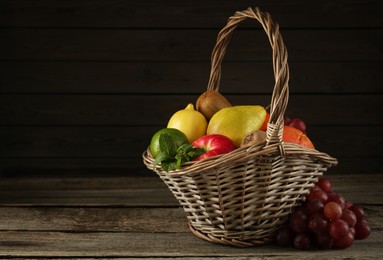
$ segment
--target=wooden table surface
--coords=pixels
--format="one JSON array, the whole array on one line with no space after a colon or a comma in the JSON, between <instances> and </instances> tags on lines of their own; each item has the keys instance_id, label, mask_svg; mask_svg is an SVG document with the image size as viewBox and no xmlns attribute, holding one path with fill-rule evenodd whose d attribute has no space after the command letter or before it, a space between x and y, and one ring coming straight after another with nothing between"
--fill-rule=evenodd
<instances>
[{"instance_id":1,"label":"wooden table surface","mask_svg":"<svg viewBox=\"0 0 383 260\"><path fill-rule=\"evenodd\" d=\"M372 235L365 240L357 240L350 248L343 250L316 250L302 251L270 245L242 249L212 244L196 237L188 230L186 217L171 193L156 175L134 176L101 176L89 178L85 176L57 177L39 176L12 177L2 176L0 184L0 258L138 258L221 259L251 259L255 258L274 259L383 259L383 194L381 174L367 175L332 175L326 176L333 181L334 190L344 195L346 199L363 205L368 216L368 220L372 228Z\"/></svg>"}]
</instances>

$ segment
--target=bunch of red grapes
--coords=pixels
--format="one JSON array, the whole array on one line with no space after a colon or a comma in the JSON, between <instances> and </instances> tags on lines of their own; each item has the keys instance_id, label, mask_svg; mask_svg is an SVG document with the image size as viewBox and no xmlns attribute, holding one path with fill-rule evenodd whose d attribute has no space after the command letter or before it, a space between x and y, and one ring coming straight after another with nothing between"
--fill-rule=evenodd
<instances>
[{"instance_id":1,"label":"bunch of red grapes","mask_svg":"<svg viewBox=\"0 0 383 260\"><path fill-rule=\"evenodd\" d=\"M292 213L287 224L278 230L276 237L276 243L281 246L293 246L298 249L305 250L309 249L311 245L315 245L321 249L327 249L334 248L343 249L349 247L353 244L354 239L365 239L370 235L371 229L367 222L365 213L362 207L345 200L343 196L332 191L332 185L330 181L321 177L314 187L309 192L304 203Z\"/></svg>"}]
</instances>

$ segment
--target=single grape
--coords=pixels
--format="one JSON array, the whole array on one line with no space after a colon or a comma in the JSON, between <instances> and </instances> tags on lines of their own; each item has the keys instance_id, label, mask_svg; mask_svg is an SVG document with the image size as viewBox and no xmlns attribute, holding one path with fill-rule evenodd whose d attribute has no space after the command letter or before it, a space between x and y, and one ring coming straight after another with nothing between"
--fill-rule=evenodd
<instances>
[{"instance_id":1,"label":"single grape","mask_svg":"<svg viewBox=\"0 0 383 260\"><path fill-rule=\"evenodd\" d=\"M341 219L345 221L349 226L350 227L354 227L357 221L357 218L353 211L349 210L351 209L344 208L342 214Z\"/></svg>"},{"instance_id":2,"label":"single grape","mask_svg":"<svg viewBox=\"0 0 383 260\"><path fill-rule=\"evenodd\" d=\"M328 228L329 234L336 240L338 240L342 238L349 233L349 227L345 221L340 219L337 219L329 223Z\"/></svg>"},{"instance_id":3,"label":"single grape","mask_svg":"<svg viewBox=\"0 0 383 260\"><path fill-rule=\"evenodd\" d=\"M307 201L304 206L305 206L305 211L306 209L307 214L312 215L319 212L322 212L324 207L324 203L320 200L316 199L315 200Z\"/></svg>"},{"instance_id":4,"label":"single grape","mask_svg":"<svg viewBox=\"0 0 383 260\"><path fill-rule=\"evenodd\" d=\"M280 246L292 246L295 235L294 231L293 231L289 225L285 225L278 230L275 239L276 239L276 243Z\"/></svg>"},{"instance_id":5,"label":"single grape","mask_svg":"<svg viewBox=\"0 0 383 260\"><path fill-rule=\"evenodd\" d=\"M307 224L308 218L306 213L301 208L293 212L290 218L290 226L294 232L301 233L301 232L305 232L307 229Z\"/></svg>"},{"instance_id":6,"label":"single grape","mask_svg":"<svg viewBox=\"0 0 383 260\"><path fill-rule=\"evenodd\" d=\"M355 239L357 239L359 240L367 238L371 233L371 229L369 225L365 219L362 220L357 222L355 226Z\"/></svg>"},{"instance_id":7,"label":"single grape","mask_svg":"<svg viewBox=\"0 0 383 260\"><path fill-rule=\"evenodd\" d=\"M349 231L345 236L340 239L335 239L334 242L335 246L339 249L344 249L351 246L353 243L354 239L354 235Z\"/></svg>"},{"instance_id":8,"label":"single grape","mask_svg":"<svg viewBox=\"0 0 383 260\"><path fill-rule=\"evenodd\" d=\"M321 213L317 213L309 217L309 219L308 226L309 230L315 233L322 233L327 231L328 226L328 222L325 216Z\"/></svg>"},{"instance_id":9,"label":"single grape","mask_svg":"<svg viewBox=\"0 0 383 260\"><path fill-rule=\"evenodd\" d=\"M294 241L294 246L298 249L303 250L307 250L310 246L310 238L308 234L304 233L299 233L295 236Z\"/></svg>"},{"instance_id":10,"label":"single grape","mask_svg":"<svg viewBox=\"0 0 383 260\"><path fill-rule=\"evenodd\" d=\"M298 129L304 133L306 133L307 127L305 123L302 119L296 118L292 118L294 119L290 119L290 122L289 120L288 125L294 127Z\"/></svg>"},{"instance_id":11,"label":"single grape","mask_svg":"<svg viewBox=\"0 0 383 260\"><path fill-rule=\"evenodd\" d=\"M316 184L317 186L321 188L324 192L329 193L332 191L332 186L331 182L327 179L323 178L319 178L317 183Z\"/></svg>"},{"instance_id":12,"label":"single grape","mask_svg":"<svg viewBox=\"0 0 383 260\"><path fill-rule=\"evenodd\" d=\"M321 249L329 249L333 246L334 240L328 232L324 232L320 233L317 233L316 236L316 242L317 246Z\"/></svg>"},{"instance_id":13,"label":"single grape","mask_svg":"<svg viewBox=\"0 0 383 260\"><path fill-rule=\"evenodd\" d=\"M334 202L328 202L324 207L324 214L327 218L331 220L335 220L340 218L342 214L342 209L340 205L338 203Z\"/></svg>"},{"instance_id":14,"label":"single grape","mask_svg":"<svg viewBox=\"0 0 383 260\"><path fill-rule=\"evenodd\" d=\"M325 204L328 198L328 197L327 193L323 191L323 190L316 186L313 187L315 188L312 188L307 196L307 200L309 201L316 200L321 200Z\"/></svg>"},{"instance_id":15,"label":"single grape","mask_svg":"<svg viewBox=\"0 0 383 260\"><path fill-rule=\"evenodd\" d=\"M328 194L328 197L327 202L334 202L338 203L341 207L342 209L345 208L345 200L343 196L334 192L332 192Z\"/></svg>"},{"instance_id":16,"label":"single grape","mask_svg":"<svg viewBox=\"0 0 383 260\"><path fill-rule=\"evenodd\" d=\"M286 116L284 118L284 125L289 125L291 121L291 118L290 118Z\"/></svg>"},{"instance_id":17,"label":"single grape","mask_svg":"<svg viewBox=\"0 0 383 260\"><path fill-rule=\"evenodd\" d=\"M349 209L353 204L353 203L349 201L345 201L345 208Z\"/></svg>"},{"instance_id":18,"label":"single grape","mask_svg":"<svg viewBox=\"0 0 383 260\"><path fill-rule=\"evenodd\" d=\"M354 213L356 216L358 221L363 220L365 218L365 214L364 209L359 205L356 204L352 205L349 209L354 212Z\"/></svg>"}]
</instances>

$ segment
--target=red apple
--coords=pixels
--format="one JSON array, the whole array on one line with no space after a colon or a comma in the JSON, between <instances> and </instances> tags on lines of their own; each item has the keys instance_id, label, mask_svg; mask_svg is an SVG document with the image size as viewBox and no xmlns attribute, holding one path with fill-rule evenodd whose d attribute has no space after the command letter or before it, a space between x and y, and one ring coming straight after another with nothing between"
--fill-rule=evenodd
<instances>
[{"instance_id":1,"label":"red apple","mask_svg":"<svg viewBox=\"0 0 383 260\"><path fill-rule=\"evenodd\" d=\"M198 148L203 148L206 152L200 156L194 159L195 160L200 160L214 156L231 152L237 148L231 139L223 135L215 134L210 134L201 137L196 140L192 143L193 147Z\"/></svg>"}]
</instances>

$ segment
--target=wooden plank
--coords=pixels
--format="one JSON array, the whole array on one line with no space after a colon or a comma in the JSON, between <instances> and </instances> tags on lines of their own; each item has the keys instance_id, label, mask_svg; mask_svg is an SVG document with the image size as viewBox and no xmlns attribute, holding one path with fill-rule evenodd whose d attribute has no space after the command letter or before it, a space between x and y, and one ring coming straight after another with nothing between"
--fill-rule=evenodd
<instances>
[{"instance_id":1,"label":"wooden plank","mask_svg":"<svg viewBox=\"0 0 383 260\"><path fill-rule=\"evenodd\" d=\"M85 127L24 127L20 128L16 127L4 127L0 128L3 137L1 145L2 149L0 155L7 157L35 157L48 156L63 157L67 156L74 157L90 156L103 157L117 157L121 156L128 157L135 156L140 160L141 153L148 148L151 136L161 127L144 127L140 126L134 127Z\"/></svg>"},{"instance_id":2,"label":"wooden plank","mask_svg":"<svg viewBox=\"0 0 383 260\"><path fill-rule=\"evenodd\" d=\"M1 167L0 172L0 176L30 176L36 173L50 176L52 171L59 172L65 172L64 176L97 176L105 174L107 172L114 176L124 176L133 174L144 175L152 174L152 172L147 169L138 155L131 157L90 157L86 158L66 157L47 157L1 158L0 156L0 163ZM366 160L370 163L365 165L371 165L378 160L373 158L368 160ZM383 168L382 171L368 171L371 172L383 172ZM367 168L363 168L364 172Z\"/></svg>"},{"instance_id":3,"label":"wooden plank","mask_svg":"<svg viewBox=\"0 0 383 260\"><path fill-rule=\"evenodd\" d=\"M378 155L375 157L370 157L372 158L366 157L337 157L338 161L339 159L339 164L335 167L329 169L329 174L337 173L346 174L353 174L358 173L356 174L373 173L379 173L383 172L382 157Z\"/></svg>"},{"instance_id":4,"label":"wooden plank","mask_svg":"<svg viewBox=\"0 0 383 260\"><path fill-rule=\"evenodd\" d=\"M119 94L109 95L17 95L4 95L0 96L0 114L2 118L0 125L25 126L68 126L152 126L165 125L174 112L186 108L186 104L196 102L198 95L123 95ZM369 126L381 126L383 109L381 103L383 96L378 94L370 95L296 95L292 94L289 99L289 103L286 115L303 118L310 125L350 125L361 124ZM271 98L271 94L225 95L233 105L269 105Z\"/></svg>"},{"instance_id":5,"label":"wooden plank","mask_svg":"<svg viewBox=\"0 0 383 260\"><path fill-rule=\"evenodd\" d=\"M334 192L342 194L345 198L345 199L357 204L362 204L365 206L368 204L381 205L383 201L379 194L383 192L382 188L383 182L382 174L378 174L378 175L374 177L370 175L362 175L364 174L356 175L349 174L335 175L326 175L325 173L324 177L328 179L332 182ZM372 208L369 209L371 216L377 212ZM372 182L376 182L377 184L372 184ZM380 214L381 217L381 213L377 213Z\"/></svg>"},{"instance_id":6,"label":"wooden plank","mask_svg":"<svg viewBox=\"0 0 383 260\"><path fill-rule=\"evenodd\" d=\"M0 217L0 231L60 231L83 232L129 232L152 233L190 233L185 214L181 208L74 208L62 207L58 208L54 207L2 207ZM368 205L363 207L367 215L368 222L372 229L382 230L383 226L382 222L383 218L382 212L383 206Z\"/></svg>"},{"instance_id":7,"label":"wooden plank","mask_svg":"<svg viewBox=\"0 0 383 260\"><path fill-rule=\"evenodd\" d=\"M372 205L364 205L372 228L372 234L367 240L355 241L352 247L346 250L329 250L321 251L313 249L304 252L290 248L278 247L274 245L261 246L256 248L240 249L218 246L198 239L187 230L186 223L179 208L114 208L112 204L105 208L91 207L66 208L64 204L60 204L60 208L54 207L32 207L24 208L3 206L0 215L0 257L71 257L164 257L195 258L212 257L232 259L234 257L246 257L254 258L259 257L296 259L319 258L317 257L358 259L369 258L374 259L382 257L383 253L380 246L383 241L382 223L383 223L381 192L382 178L378 175L361 175L345 176L339 175L330 177L337 192L344 190L343 195L348 199L355 196L355 202L372 200ZM89 191L93 189L101 196L107 196L106 189L112 190L131 184L137 185L135 190L141 191L144 184L153 185L161 185L160 181L156 178L52 178L6 178L0 184L0 191L9 186L8 192L13 188L17 187L20 191L29 190L49 189L55 192L59 199L61 191L74 189ZM378 191L375 195L372 190ZM138 192L135 198L139 199Z\"/></svg>"},{"instance_id":8,"label":"wooden plank","mask_svg":"<svg viewBox=\"0 0 383 260\"><path fill-rule=\"evenodd\" d=\"M0 88L0 93L84 93L127 94L182 93L187 94L205 91L210 71L210 62L80 62L8 62L0 62L1 71ZM380 84L383 80L381 69L383 65L380 61L375 62L355 61L346 62L331 61L327 62L289 62L290 74L290 88L292 93L340 93L344 94L351 93L382 93L382 89ZM222 81L220 90L224 93L270 93L274 84L274 79L271 62L236 62L224 61Z\"/></svg>"},{"instance_id":9,"label":"wooden plank","mask_svg":"<svg viewBox=\"0 0 383 260\"><path fill-rule=\"evenodd\" d=\"M50 175L35 173L29 176L10 176L2 177L0 184L0 188L5 194L8 192L17 194L19 190L30 191L48 191L52 192L61 190L74 192L79 190L84 191L93 191L98 190L99 192L120 190L119 191L130 189L128 190L138 189L166 189L166 186L160 178L154 173L149 175L141 176L140 174L134 173L124 176L117 176L104 169L103 175L95 176L72 176L69 171L69 175L64 171L56 171L52 170ZM373 174L370 178L374 179Z\"/></svg>"},{"instance_id":10,"label":"wooden plank","mask_svg":"<svg viewBox=\"0 0 383 260\"><path fill-rule=\"evenodd\" d=\"M116 207L146 207L150 206L163 207L177 207L179 204L165 185L159 178L154 176L150 178L58 178L3 178L0 184L0 206L47 206ZM380 205L383 203L382 199L382 190L383 180L380 174L364 174L354 175L350 174L336 175L324 175L332 181L334 191L343 195L347 200L365 205ZM375 213L374 207L369 210Z\"/></svg>"},{"instance_id":11,"label":"wooden plank","mask_svg":"<svg viewBox=\"0 0 383 260\"><path fill-rule=\"evenodd\" d=\"M24 232L6 231L0 232L0 256L5 257L118 257L215 257L248 257L252 258L261 257L275 258L278 259L287 257L297 259L307 259L307 256L314 258L345 258L350 259L371 258L378 259L383 257L381 246L383 242L383 231L379 230L374 230L368 239L355 242L352 247L345 250L320 250L302 251L291 248L279 247L275 245L261 246L254 248L235 248L211 244L196 237L190 233L132 233L128 232L114 233L101 232L81 233L51 232Z\"/></svg>"},{"instance_id":12,"label":"wooden plank","mask_svg":"<svg viewBox=\"0 0 383 260\"><path fill-rule=\"evenodd\" d=\"M129 175L123 176L112 174L107 170L97 176L91 175L87 175L81 176L76 173L71 175L70 171L58 171L52 170L50 176L44 173L40 174L36 172L29 176L22 176L18 177L12 176L8 176L2 177L0 184L0 190L5 191L12 191L27 190L34 191L47 190L51 191L60 190L97 190L101 191L106 190L120 190L128 188L131 189L143 189L147 188L160 189L167 188L162 181L156 174L141 175L133 172ZM356 187L355 194L361 193L357 187L368 190L368 186L380 192L383 192L379 187L383 184L383 179L379 177L382 173L377 172L374 174L350 174L324 175L334 183L334 187L339 187L343 186L347 187L352 186L349 192L353 192Z\"/></svg>"},{"instance_id":13,"label":"wooden plank","mask_svg":"<svg viewBox=\"0 0 383 260\"><path fill-rule=\"evenodd\" d=\"M92 207L99 206L108 207L112 205L115 206L134 206L153 207L161 205L162 206L178 206L178 203L169 190L164 188L154 189L146 188L148 189L130 190L128 186L127 188L118 190L109 190L101 193L99 190L61 190L57 191L45 190L26 190L24 191L20 190L16 193L11 193L3 191L0 191L1 202L0 205L15 206L33 206L37 205L52 206L88 206Z\"/></svg>"},{"instance_id":14,"label":"wooden plank","mask_svg":"<svg viewBox=\"0 0 383 260\"><path fill-rule=\"evenodd\" d=\"M1 185L4 188L0 192L0 206L31 206L35 205L54 206L64 206L108 207L112 206L143 207L157 206L168 207L178 207L179 205L177 201L165 185L155 174L151 174L151 177L141 178L124 178L120 177L116 178L97 178L93 177L89 178L72 178L68 177L60 178L2 178Z\"/></svg>"},{"instance_id":15,"label":"wooden plank","mask_svg":"<svg viewBox=\"0 0 383 260\"><path fill-rule=\"evenodd\" d=\"M63 174L68 177L73 176L98 176L106 173L113 175L125 176L128 175L144 175L153 174L143 164L142 160L138 156L128 157L51 157L47 156L45 157L30 157L0 158L0 166L1 164L0 176L30 176L37 174L47 176L51 176L53 170L56 174L59 172L64 172ZM382 157L378 155L374 157L337 157L339 164L335 167L330 168L327 174L350 174L383 173Z\"/></svg>"},{"instance_id":16,"label":"wooden plank","mask_svg":"<svg viewBox=\"0 0 383 260\"><path fill-rule=\"evenodd\" d=\"M0 18L3 26L22 27L65 27L140 28L152 27L157 28L167 27L176 28L200 28L221 27L228 17L236 11L245 9L249 6L259 5L264 11L268 11L284 28L293 27L305 28L340 27L350 28L355 27L374 27L382 24L382 13L383 7L381 2L377 0L337 2L326 0L284 2L274 0L254 3L242 0L223 2L218 0L206 1L200 0L182 3L178 1L145 1L145 3L134 1L101 0L96 2L85 0L80 1L70 0L65 2L57 0L52 1L46 0L39 0L32 3L28 1L3 0L0 5L2 11Z\"/></svg>"},{"instance_id":17,"label":"wooden plank","mask_svg":"<svg viewBox=\"0 0 383 260\"><path fill-rule=\"evenodd\" d=\"M47 29L4 29L0 30L0 56L2 61L24 61L28 60L43 61L79 61L208 61L219 30L131 30L117 29L113 30L81 29L67 29L63 30ZM383 57L380 47L383 43L383 34L380 29L352 30L295 30L281 31L289 53L289 61L356 61L381 61ZM264 32L259 29L255 30L238 30L232 40L225 60L232 61L271 61L271 48Z\"/></svg>"},{"instance_id":18,"label":"wooden plank","mask_svg":"<svg viewBox=\"0 0 383 260\"><path fill-rule=\"evenodd\" d=\"M164 233L188 233L189 231L186 216L181 208L66 208L44 207L33 207L29 208L17 207L2 207L0 217L0 231L54 231L99 232L121 232Z\"/></svg>"},{"instance_id":19,"label":"wooden plank","mask_svg":"<svg viewBox=\"0 0 383 260\"><path fill-rule=\"evenodd\" d=\"M383 140L379 140L379 136L378 132L381 131L380 127L350 126L344 127L311 127L309 134L310 138L313 142L318 150L331 154L332 156L341 158L344 157L375 157L382 159L383 152L383 148L382 144Z\"/></svg>"},{"instance_id":20,"label":"wooden plank","mask_svg":"<svg viewBox=\"0 0 383 260\"><path fill-rule=\"evenodd\" d=\"M7 158L13 158L64 157L79 158L100 157L136 157L140 162L142 152L147 149L152 135L162 127L90 127L86 126L80 127L75 127L50 126L46 127L0 127L1 138L0 145L0 157ZM318 150L328 153L335 157L371 157L381 158L382 154L383 141L380 137L383 130L381 126L311 126L309 132L309 136Z\"/></svg>"}]
</instances>

